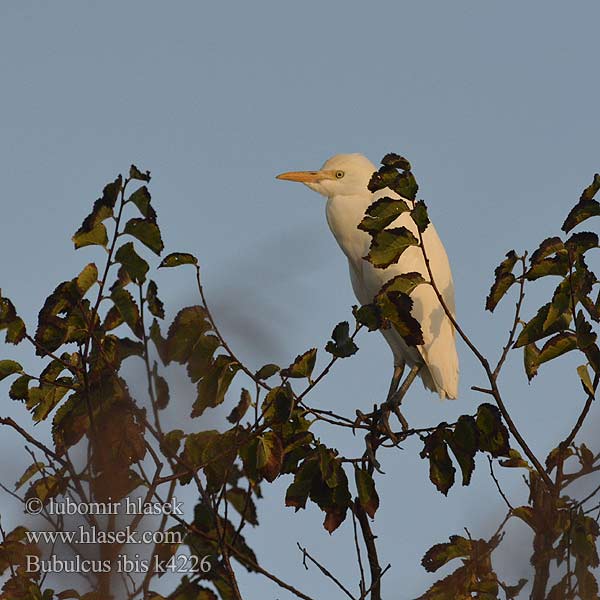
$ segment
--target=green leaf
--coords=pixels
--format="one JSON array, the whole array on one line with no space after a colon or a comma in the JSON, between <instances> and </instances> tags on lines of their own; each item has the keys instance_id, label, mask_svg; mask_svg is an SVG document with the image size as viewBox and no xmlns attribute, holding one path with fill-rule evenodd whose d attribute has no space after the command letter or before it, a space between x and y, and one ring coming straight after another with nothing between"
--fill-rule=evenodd
<instances>
[{"instance_id":1,"label":"green leaf","mask_svg":"<svg viewBox=\"0 0 600 600\"><path fill-rule=\"evenodd\" d=\"M272 482L279 474L281 469L283 458L283 449L281 441L278 435L271 431L257 437L258 438L256 463L259 471L267 481Z\"/></svg>"},{"instance_id":2,"label":"green leaf","mask_svg":"<svg viewBox=\"0 0 600 600\"><path fill-rule=\"evenodd\" d=\"M421 563L427 572L434 572L451 560L458 557L469 557L472 552L472 542L469 540L457 535L450 536L450 543L442 543L432 546L426 553L422 559Z\"/></svg>"},{"instance_id":3,"label":"green leaf","mask_svg":"<svg viewBox=\"0 0 600 600\"><path fill-rule=\"evenodd\" d=\"M20 343L24 338L26 334L26 329L24 321L20 317L16 317L15 319L10 322L6 328L7 330L5 341L7 343L11 343L16 345ZM0 330L4 327L0 326Z\"/></svg>"},{"instance_id":4,"label":"green leaf","mask_svg":"<svg viewBox=\"0 0 600 600\"><path fill-rule=\"evenodd\" d=\"M142 186L132 193L128 199L128 202L132 202L146 219L152 222L156 222L156 213L154 209L151 205L151 196L146 186Z\"/></svg>"},{"instance_id":5,"label":"green leaf","mask_svg":"<svg viewBox=\"0 0 600 600\"><path fill-rule=\"evenodd\" d=\"M569 279L564 279L556 288L547 314L542 326L542 332L547 330L571 307L571 288Z\"/></svg>"},{"instance_id":6,"label":"green leaf","mask_svg":"<svg viewBox=\"0 0 600 600\"><path fill-rule=\"evenodd\" d=\"M46 466L43 462L35 462L29 466L15 484L15 491L24 485L31 477L37 473L41 473L39 474L42 475Z\"/></svg>"},{"instance_id":7,"label":"green leaf","mask_svg":"<svg viewBox=\"0 0 600 600\"><path fill-rule=\"evenodd\" d=\"M509 456L509 433L502 421L500 412L496 406L487 403L483 403L478 408L476 418L476 422L479 433L479 446L480 450L489 452L494 457L505 456Z\"/></svg>"},{"instance_id":8,"label":"green leaf","mask_svg":"<svg viewBox=\"0 0 600 600\"><path fill-rule=\"evenodd\" d=\"M14 380L9 391L9 397L14 400L27 400L29 392L29 383L33 378L28 375L24 374Z\"/></svg>"},{"instance_id":9,"label":"green leaf","mask_svg":"<svg viewBox=\"0 0 600 600\"><path fill-rule=\"evenodd\" d=\"M362 220L357 229L373 234L379 232L392 223L403 213L409 211L409 207L403 199L394 199L386 196L376 200L368 207Z\"/></svg>"},{"instance_id":10,"label":"green leaf","mask_svg":"<svg viewBox=\"0 0 600 600\"><path fill-rule=\"evenodd\" d=\"M571 210L562 226L562 230L567 233L577 225L591 217L600 215L600 203L593 199L595 195L600 187L600 175L596 174L591 185L586 188L582 194L579 201L575 207Z\"/></svg>"},{"instance_id":11,"label":"green leaf","mask_svg":"<svg viewBox=\"0 0 600 600\"><path fill-rule=\"evenodd\" d=\"M560 315L548 328L544 329L544 324L548 316L552 304L548 303L541 307L538 312L525 326L518 337L514 345L515 348L521 347L549 336L567 328L572 320L571 312L567 311Z\"/></svg>"},{"instance_id":12,"label":"green leaf","mask_svg":"<svg viewBox=\"0 0 600 600\"><path fill-rule=\"evenodd\" d=\"M165 434L161 443L161 448L164 453L168 456L175 456L179 449L182 440L185 436L184 430L179 429L175 429Z\"/></svg>"},{"instance_id":13,"label":"green leaf","mask_svg":"<svg viewBox=\"0 0 600 600\"><path fill-rule=\"evenodd\" d=\"M537 250L530 256L530 264L533 265L538 263L542 260L553 254L561 252L565 250L565 246L560 237L556 237L547 238L543 241L541 243Z\"/></svg>"},{"instance_id":14,"label":"green leaf","mask_svg":"<svg viewBox=\"0 0 600 600\"><path fill-rule=\"evenodd\" d=\"M191 254L187 253L176 252L170 254L163 259L158 268L168 267L166 268L181 266L179 265L189 264L198 265L198 259Z\"/></svg>"},{"instance_id":15,"label":"green leaf","mask_svg":"<svg viewBox=\"0 0 600 600\"><path fill-rule=\"evenodd\" d=\"M122 186L122 177L119 175L115 181L108 184L104 187L102 197L95 201L92 211L84 220L81 226L74 235L72 239L76 249L84 246L97 244L106 247L108 240L106 229L102 222L113 215L113 211L120 191Z\"/></svg>"},{"instance_id":16,"label":"green leaf","mask_svg":"<svg viewBox=\"0 0 600 600\"><path fill-rule=\"evenodd\" d=\"M209 429L204 431L200 431L188 434L186 438L183 453L184 462L195 468L202 466L204 462L204 451L212 441L222 435L215 429Z\"/></svg>"},{"instance_id":17,"label":"green leaf","mask_svg":"<svg viewBox=\"0 0 600 600\"><path fill-rule=\"evenodd\" d=\"M589 201L593 199L596 194L600 189L600 174L595 174L592 182L589 186L585 188L581 195L580 199L583 201Z\"/></svg>"},{"instance_id":18,"label":"green leaf","mask_svg":"<svg viewBox=\"0 0 600 600\"><path fill-rule=\"evenodd\" d=\"M323 525L330 534L344 521L351 501L347 477L340 461L336 456L336 452L320 444L317 452L319 459L319 471L321 476L314 477L310 493L310 497L326 514Z\"/></svg>"},{"instance_id":19,"label":"green leaf","mask_svg":"<svg viewBox=\"0 0 600 600\"><path fill-rule=\"evenodd\" d=\"M358 308L354 306L353 313L355 318L358 323L367 327L369 331L379 330L383 324L380 306L374 303L364 305Z\"/></svg>"},{"instance_id":20,"label":"green leaf","mask_svg":"<svg viewBox=\"0 0 600 600\"><path fill-rule=\"evenodd\" d=\"M562 251L554 256L542 260L530 267L525 276L527 280L531 281L550 275L565 276L569 269L568 256L566 251Z\"/></svg>"},{"instance_id":21,"label":"green leaf","mask_svg":"<svg viewBox=\"0 0 600 600\"><path fill-rule=\"evenodd\" d=\"M440 492L446 495L454 483L455 479L455 469L450 458L446 441L447 430L443 427L440 427L425 438L424 442L425 446L419 455L423 458L428 458L430 467L429 474L430 480Z\"/></svg>"},{"instance_id":22,"label":"green leaf","mask_svg":"<svg viewBox=\"0 0 600 600\"><path fill-rule=\"evenodd\" d=\"M132 164L129 171L129 177L132 179L144 181L149 182L151 178L150 171L147 171L144 173L134 165Z\"/></svg>"},{"instance_id":23,"label":"green leaf","mask_svg":"<svg viewBox=\"0 0 600 600\"><path fill-rule=\"evenodd\" d=\"M521 455L518 451L514 449L509 449L509 457L510 458L498 461L502 467L511 468L522 468L531 469L531 467L527 461L523 459Z\"/></svg>"},{"instance_id":24,"label":"green leaf","mask_svg":"<svg viewBox=\"0 0 600 600\"><path fill-rule=\"evenodd\" d=\"M91 245L98 245L106 247L108 243L108 236L106 228L103 223L100 223L89 231L81 232L77 232L72 238L75 249L77 249Z\"/></svg>"},{"instance_id":25,"label":"green leaf","mask_svg":"<svg viewBox=\"0 0 600 600\"><path fill-rule=\"evenodd\" d=\"M585 392L594 397L595 392L593 386L586 364L583 365L577 367L577 372L580 378L583 387Z\"/></svg>"},{"instance_id":26,"label":"green leaf","mask_svg":"<svg viewBox=\"0 0 600 600\"><path fill-rule=\"evenodd\" d=\"M248 390L242 387L240 399L237 405L235 406L227 417L228 421L233 424L239 423L244 416L250 406L251 406L252 400L251 396Z\"/></svg>"},{"instance_id":27,"label":"green leaf","mask_svg":"<svg viewBox=\"0 0 600 600\"><path fill-rule=\"evenodd\" d=\"M540 351L538 347L534 343L530 343L524 346L524 365L525 371L529 381L531 381L537 374L540 363L539 357Z\"/></svg>"},{"instance_id":28,"label":"green leaf","mask_svg":"<svg viewBox=\"0 0 600 600\"><path fill-rule=\"evenodd\" d=\"M111 331L119 326L124 323L124 320L116 306L112 305L107 312L103 324L103 328L106 332Z\"/></svg>"},{"instance_id":29,"label":"green leaf","mask_svg":"<svg viewBox=\"0 0 600 600\"><path fill-rule=\"evenodd\" d=\"M60 283L46 300L39 314L38 321L38 326L35 336L38 346L36 353L42 357L47 352L53 352L66 342L73 341L81 342L85 337L87 330L87 326L81 315L81 310L89 311L89 301L81 299L81 295L75 280ZM88 313L90 320L92 315Z\"/></svg>"},{"instance_id":30,"label":"green leaf","mask_svg":"<svg viewBox=\"0 0 600 600\"><path fill-rule=\"evenodd\" d=\"M17 317L16 311L14 306L12 302L7 298L0 296L0 326L4 328Z\"/></svg>"},{"instance_id":31,"label":"green leaf","mask_svg":"<svg viewBox=\"0 0 600 600\"><path fill-rule=\"evenodd\" d=\"M280 367L275 364L270 363L263 366L255 373L255 377L260 380L264 380L268 379L280 371Z\"/></svg>"},{"instance_id":32,"label":"green leaf","mask_svg":"<svg viewBox=\"0 0 600 600\"><path fill-rule=\"evenodd\" d=\"M411 165L409 161L405 158L395 153L387 153L381 161L382 165L406 171L411 171Z\"/></svg>"},{"instance_id":33,"label":"green leaf","mask_svg":"<svg viewBox=\"0 0 600 600\"><path fill-rule=\"evenodd\" d=\"M0 360L0 381L9 376L16 373L23 373L23 368L19 363L12 360Z\"/></svg>"},{"instance_id":34,"label":"green leaf","mask_svg":"<svg viewBox=\"0 0 600 600\"><path fill-rule=\"evenodd\" d=\"M453 432L447 437L447 442L458 462L462 473L462 485L465 486L469 485L475 465L474 457L477 451L479 438L477 426L474 417L467 415L462 415L459 418Z\"/></svg>"},{"instance_id":35,"label":"green leaf","mask_svg":"<svg viewBox=\"0 0 600 600\"><path fill-rule=\"evenodd\" d=\"M332 333L333 341L329 341L324 349L334 356L340 358L345 358L351 356L357 352L358 348L351 338L349 332L349 323L346 321L337 324Z\"/></svg>"},{"instance_id":36,"label":"green leaf","mask_svg":"<svg viewBox=\"0 0 600 600\"><path fill-rule=\"evenodd\" d=\"M573 263L580 256L589 250L598 247L599 239L597 234L592 232L578 232L571 235L571 237L565 242L565 246L569 252Z\"/></svg>"},{"instance_id":37,"label":"green leaf","mask_svg":"<svg viewBox=\"0 0 600 600\"><path fill-rule=\"evenodd\" d=\"M540 352L538 359L540 364L551 360L565 353L577 348L577 340L576 335L570 332L561 332L553 337L545 343Z\"/></svg>"},{"instance_id":38,"label":"green leaf","mask_svg":"<svg viewBox=\"0 0 600 600\"><path fill-rule=\"evenodd\" d=\"M293 482L288 488L286 492L285 505L294 507L297 512L300 509L304 509L312 487L314 482L320 480L320 475L319 462L313 458L306 458L295 473Z\"/></svg>"},{"instance_id":39,"label":"green leaf","mask_svg":"<svg viewBox=\"0 0 600 600\"><path fill-rule=\"evenodd\" d=\"M359 503L366 513L373 519L379 506L379 499L372 476L366 469L359 468L355 468L355 479L358 495Z\"/></svg>"},{"instance_id":40,"label":"green leaf","mask_svg":"<svg viewBox=\"0 0 600 600\"><path fill-rule=\"evenodd\" d=\"M132 331L137 337L141 338L141 325L139 309L131 294L126 289L118 287L111 292L111 298L125 322L130 327Z\"/></svg>"},{"instance_id":41,"label":"green leaf","mask_svg":"<svg viewBox=\"0 0 600 600\"><path fill-rule=\"evenodd\" d=\"M32 413L32 417L35 422L39 422L46 419L48 415L59 403L65 395L69 392L70 378L60 378L56 380L56 385L46 384L39 387L34 387L29 390L26 406Z\"/></svg>"},{"instance_id":42,"label":"green leaf","mask_svg":"<svg viewBox=\"0 0 600 600\"><path fill-rule=\"evenodd\" d=\"M216 350L220 345L219 339L213 335L201 335L198 339L196 344L188 360L187 368L187 372L192 382L196 382L209 373L212 363L214 354Z\"/></svg>"},{"instance_id":43,"label":"green leaf","mask_svg":"<svg viewBox=\"0 0 600 600\"><path fill-rule=\"evenodd\" d=\"M377 296L379 298L390 292L401 292L410 295L415 288L419 285L428 283L423 277L421 273L415 272L409 272L394 277L386 282L381 288Z\"/></svg>"},{"instance_id":44,"label":"green leaf","mask_svg":"<svg viewBox=\"0 0 600 600\"><path fill-rule=\"evenodd\" d=\"M590 323L586 320L582 311L580 310L577 315L576 320L576 326L577 344L580 349L585 350L593 345L597 338L597 334L593 331Z\"/></svg>"},{"instance_id":45,"label":"green leaf","mask_svg":"<svg viewBox=\"0 0 600 600\"><path fill-rule=\"evenodd\" d=\"M235 375L241 366L228 356L220 355L215 360L209 373L201 379L198 385L198 393L195 402L193 403L191 417L194 418L200 416L207 407L216 407L224 401L225 395Z\"/></svg>"},{"instance_id":46,"label":"green leaf","mask_svg":"<svg viewBox=\"0 0 600 600\"><path fill-rule=\"evenodd\" d=\"M392 264L396 263L405 250L409 247L418 245L418 239L405 227L397 227L399 228L387 229L375 234L372 239L368 255L364 258L377 268L387 268Z\"/></svg>"},{"instance_id":47,"label":"green leaf","mask_svg":"<svg viewBox=\"0 0 600 600\"><path fill-rule=\"evenodd\" d=\"M115 255L115 261L121 264L135 283L140 284L144 284L149 267L147 262L136 253L133 242L127 242L118 249Z\"/></svg>"},{"instance_id":48,"label":"green leaf","mask_svg":"<svg viewBox=\"0 0 600 600\"><path fill-rule=\"evenodd\" d=\"M322 479L329 488L335 488L339 483L339 478L341 465L337 458L337 452L320 443L317 448Z\"/></svg>"},{"instance_id":49,"label":"green leaf","mask_svg":"<svg viewBox=\"0 0 600 600\"><path fill-rule=\"evenodd\" d=\"M162 410L166 408L169 402L170 396L168 383L158 372L156 363L154 363L154 367L152 373L153 378L156 397L156 404L158 409Z\"/></svg>"},{"instance_id":50,"label":"green leaf","mask_svg":"<svg viewBox=\"0 0 600 600\"><path fill-rule=\"evenodd\" d=\"M367 188L374 193L387 187L402 197L410 200L414 200L418 191L418 185L413 175L409 170L400 174L395 167L385 165L372 175Z\"/></svg>"},{"instance_id":51,"label":"green leaf","mask_svg":"<svg viewBox=\"0 0 600 600\"><path fill-rule=\"evenodd\" d=\"M175 361L181 364L187 363L199 342L202 336L211 329L206 310L200 306L191 306L183 309L178 313L170 326L167 339L168 347L168 354L171 360Z\"/></svg>"},{"instance_id":52,"label":"green leaf","mask_svg":"<svg viewBox=\"0 0 600 600\"><path fill-rule=\"evenodd\" d=\"M411 312L413 305L413 301L407 294L396 291L391 291L385 295L386 300L380 299L379 303L382 311L382 315L392 323L394 327L402 337L407 345L412 347L424 344L423 334L419 322L412 316Z\"/></svg>"},{"instance_id":53,"label":"green leaf","mask_svg":"<svg viewBox=\"0 0 600 600\"><path fill-rule=\"evenodd\" d=\"M228 489L225 495L227 499L244 520L254 526L258 525L257 510L253 500L252 499L251 494L252 493L238 487Z\"/></svg>"},{"instance_id":54,"label":"green leaf","mask_svg":"<svg viewBox=\"0 0 600 600\"><path fill-rule=\"evenodd\" d=\"M528 280L534 280L547 275L560 275L564 276L567 272L569 267L568 260L568 255L563 242L559 237L552 237L544 240L530 258L530 268L525 275Z\"/></svg>"},{"instance_id":55,"label":"green leaf","mask_svg":"<svg viewBox=\"0 0 600 600\"><path fill-rule=\"evenodd\" d=\"M62 454L66 449L71 447L77 443L83 436L89 427L89 414L87 404L84 398L76 393L71 395L62 405L57 411L53 419L52 433L57 453Z\"/></svg>"},{"instance_id":56,"label":"green leaf","mask_svg":"<svg viewBox=\"0 0 600 600\"><path fill-rule=\"evenodd\" d=\"M495 280L491 287L489 294L486 299L486 303L485 308L492 313L499 302L516 280L512 272L518 258L514 250L510 250L506 255L506 257L495 270Z\"/></svg>"},{"instance_id":57,"label":"green leaf","mask_svg":"<svg viewBox=\"0 0 600 600\"><path fill-rule=\"evenodd\" d=\"M317 349L313 348L308 350L302 354L297 356L293 363L287 368L282 370L280 374L284 377L293 378L310 378L315 365L317 353Z\"/></svg>"},{"instance_id":58,"label":"green leaf","mask_svg":"<svg viewBox=\"0 0 600 600\"><path fill-rule=\"evenodd\" d=\"M170 361L168 349L168 344L166 339L162 335L159 323L154 318L149 331L149 336L156 348L163 365L168 365Z\"/></svg>"},{"instance_id":59,"label":"green leaf","mask_svg":"<svg viewBox=\"0 0 600 600\"><path fill-rule=\"evenodd\" d=\"M124 229L124 233L131 235L140 241L156 254L159 255L164 248L159 228L155 223L147 219L132 218L128 221Z\"/></svg>"},{"instance_id":60,"label":"green leaf","mask_svg":"<svg viewBox=\"0 0 600 600\"><path fill-rule=\"evenodd\" d=\"M222 434L212 437L206 445L202 454L202 459L204 466L204 470L207 480L207 491L212 492L222 490L232 472L234 462L237 456L237 449L236 445L237 437L234 430L228 430Z\"/></svg>"},{"instance_id":61,"label":"green leaf","mask_svg":"<svg viewBox=\"0 0 600 600\"><path fill-rule=\"evenodd\" d=\"M54 498L65 490L67 483L67 479L48 474L41 477L32 483L25 495L25 499L38 498L44 506L50 498Z\"/></svg>"},{"instance_id":62,"label":"green leaf","mask_svg":"<svg viewBox=\"0 0 600 600\"><path fill-rule=\"evenodd\" d=\"M290 386L286 385L272 388L263 401L261 408L263 412L265 420L269 425L282 424L288 421L291 417L294 406L294 399Z\"/></svg>"},{"instance_id":63,"label":"green leaf","mask_svg":"<svg viewBox=\"0 0 600 600\"><path fill-rule=\"evenodd\" d=\"M93 263L89 263L81 272L76 279L76 283L79 290L82 296L86 294L89 289L98 281L98 271L97 266Z\"/></svg>"},{"instance_id":64,"label":"green leaf","mask_svg":"<svg viewBox=\"0 0 600 600\"><path fill-rule=\"evenodd\" d=\"M150 313L154 316L158 318L163 319L165 315L164 309L164 305L158 296L158 291L157 284L151 280L148 284L146 294L146 300Z\"/></svg>"},{"instance_id":65,"label":"green leaf","mask_svg":"<svg viewBox=\"0 0 600 600\"><path fill-rule=\"evenodd\" d=\"M420 200L415 203L413 208L411 211L411 217L417 226L419 231L422 233L425 231L430 223L428 216L427 208L423 200Z\"/></svg>"}]
</instances>

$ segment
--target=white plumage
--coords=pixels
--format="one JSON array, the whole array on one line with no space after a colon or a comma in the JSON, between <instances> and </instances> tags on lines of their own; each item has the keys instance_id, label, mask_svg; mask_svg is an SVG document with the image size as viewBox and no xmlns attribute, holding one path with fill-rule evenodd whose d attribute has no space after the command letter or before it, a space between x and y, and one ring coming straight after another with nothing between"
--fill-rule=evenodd
<instances>
[{"instance_id":1,"label":"white plumage","mask_svg":"<svg viewBox=\"0 0 600 600\"><path fill-rule=\"evenodd\" d=\"M370 248L371 236L357 228L370 204L381 196L399 197L387 188L374 194L366 188L372 174L378 169L367 158L359 154L340 154L328 159L319 171L297 171L280 174L277 178L302 182L315 191L327 197L326 214L329 227L348 260L353 291L361 304L371 303L384 283L397 275L410 272L420 272L427 281L429 278L421 249L413 246L407 248L396 263L384 269L377 268L364 259ZM426 388L438 393L441 398L456 399L458 391L459 367L455 341L455 330L430 285L418 285L411 294L413 301L412 315L420 322L425 343L416 348L407 346L401 336L392 328L382 331L394 355L395 372L400 372L406 363L410 367L422 365L419 374ZM422 236L435 282L451 312L455 314L454 286L447 254L434 226L430 223ZM391 226L395 227L404 226L418 236L416 226L408 213L402 213Z\"/></svg>"}]
</instances>

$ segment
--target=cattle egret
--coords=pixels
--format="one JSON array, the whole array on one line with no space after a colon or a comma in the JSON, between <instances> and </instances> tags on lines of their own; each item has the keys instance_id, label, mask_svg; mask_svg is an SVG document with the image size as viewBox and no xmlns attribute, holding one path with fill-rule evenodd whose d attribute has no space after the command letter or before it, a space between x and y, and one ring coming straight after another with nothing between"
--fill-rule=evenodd
<instances>
[{"instance_id":1,"label":"cattle egret","mask_svg":"<svg viewBox=\"0 0 600 600\"><path fill-rule=\"evenodd\" d=\"M340 154L328 159L320 170L287 172L277 175L278 179L301 182L327 198L326 214L329 227L348 260L352 287L361 305L371 303L383 284L395 276L410 272L419 272L428 282L429 278L421 248L410 245L401 255L398 262L386 268L377 268L363 258L368 254L371 241L370 235L357 228L370 204L381 196L400 197L387 188L373 194L366 188L372 175L377 169L367 158L359 154ZM396 397L396 407L392 407L405 426L405 421L396 409L399 402L413 380L418 374L426 388L439 394L440 398L456 399L458 389L459 367L455 341L455 330L439 301L432 286L423 284L416 287L411 294L413 302L412 314L422 326L424 345L409 347L397 331L392 328L381 330L393 353L394 359L394 372L387 402ZM444 247L433 225L429 224L423 235L423 243L428 256L433 277L446 305L453 315L455 310L454 288L450 266ZM391 226L404 226L418 237L417 227L406 211L398 217ZM405 381L398 390L405 364L411 369Z\"/></svg>"}]
</instances>

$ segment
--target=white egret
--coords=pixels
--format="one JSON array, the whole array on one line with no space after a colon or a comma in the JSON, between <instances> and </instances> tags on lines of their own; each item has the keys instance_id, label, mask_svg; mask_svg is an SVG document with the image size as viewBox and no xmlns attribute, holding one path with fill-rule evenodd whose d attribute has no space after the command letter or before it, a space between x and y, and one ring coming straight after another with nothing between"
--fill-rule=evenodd
<instances>
[{"instance_id":1,"label":"white egret","mask_svg":"<svg viewBox=\"0 0 600 600\"><path fill-rule=\"evenodd\" d=\"M366 188L372 175L377 169L367 158L359 154L340 154L329 158L319 171L297 171L282 173L276 178L300 182L327 198L326 215L330 229L348 260L352 286L359 303L364 304L372 302L384 283L397 275L416 271L429 281L426 265L420 247L409 246L402 254L398 262L383 269L375 267L363 258L368 254L371 241L369 234L357 228L370 204L381 196L400 197L387 188L373 194ZM392 398L397 397L396 407L392 407L405 425L405 421L396 409L399 402L411 383L418 374L426 388L439 394L440 398L456 399L458 390L459 368L454 328L430 285L419 285L410 293L413 303L412 314L422 326L424 345L409 347L397 331L392 328L381 330L393 353L394 359L394 373L388 396L388 404ZM429 260L434 280L449 310L454 314L455 309L454 288L450 266L445 249L433 225L429 224L423 235L423 241ZM394 227L404 226L417 236L417 226L406 211L393 222ZM404 368L407 363L411 370L403 385L398 389Z\"/></svg>"}]
</instances>

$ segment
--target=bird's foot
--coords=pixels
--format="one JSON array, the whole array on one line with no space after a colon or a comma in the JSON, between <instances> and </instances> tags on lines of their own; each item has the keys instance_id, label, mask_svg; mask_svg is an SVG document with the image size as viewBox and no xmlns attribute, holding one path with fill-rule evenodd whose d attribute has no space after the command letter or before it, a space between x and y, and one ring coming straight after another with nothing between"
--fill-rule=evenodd
<instances>
[{"instance_id":1,"label":"bird's foot","mask_svg":"<svg viewBox=\"0 0 600 600\"><path fill-rule=\"evenodd\" d=\"M395 439L396 435L391 430L389 423L389 417L392 411L398 419L402 427L403 432L408 431L409 429L409 425L406 419L402 414L399 408L399 404L392 401L388 401L382 404L382 420L384 420L384 426L386 431L394 443L397 443Z\"/></svg>"},{"instance_id":2,"label":"bird's foot","mask_svg":"<svg viewBox=\"0 0 600 600\"><path fill-rule=\"evenodd\" d=\"M375 470L381 474L386 474L381 470L381 466L375 455L376 450L373 445L373 440L371 434L367 434L365 437L365 444L366 448L364 456L369 463Z\"/></svg>"},{"instance_id":3,"label":"bird's foot","mask_svg":"<svg viewBox=\"0 0 600 600\"><path fill-rule=\"evenodd\" d=\"M402 435L395 433L392 428L389 421L392 412L395 414L402 426L403 433L409 429L408 423L400 411L398 405L392 402L386 401L379 407L375 405L372 412L365 414L358 410L356 411L357 417L354 424L357 426L363 423L367 425L371 431L384 436L390 439L394 445L398 445L402 439Z\"/></svg>"}]
</instances>

